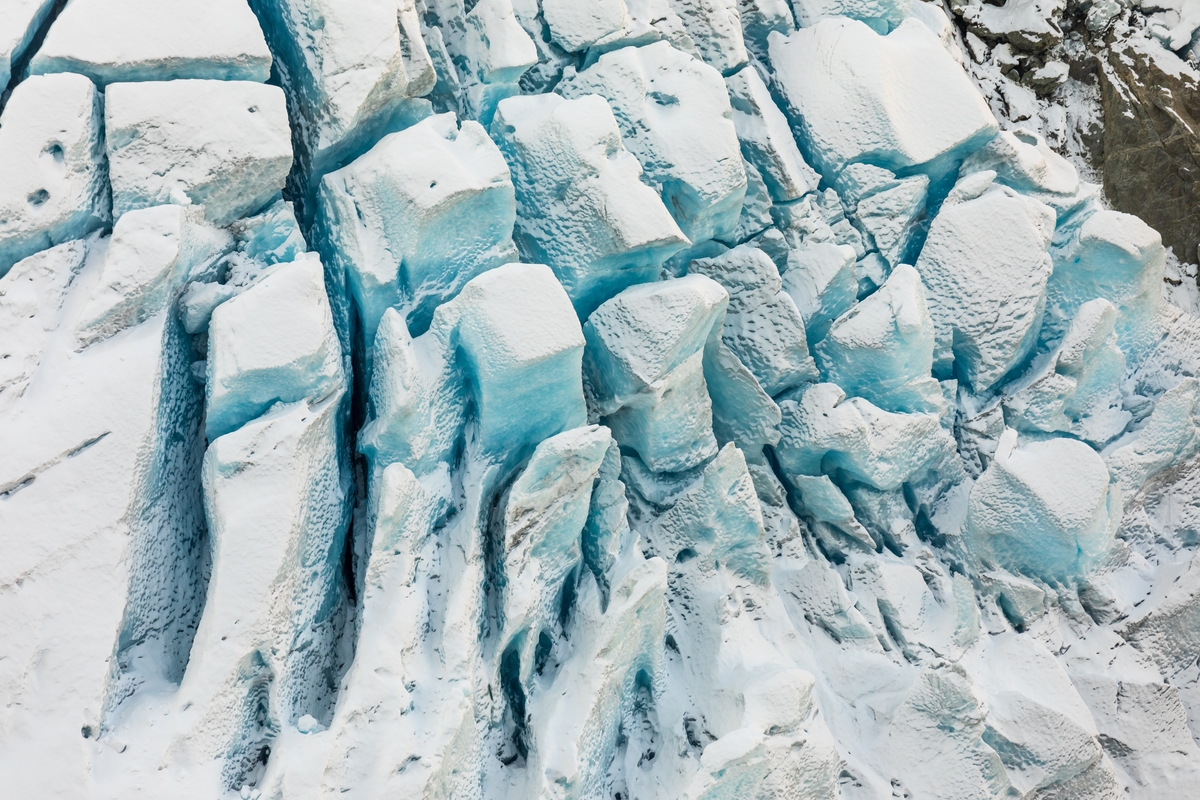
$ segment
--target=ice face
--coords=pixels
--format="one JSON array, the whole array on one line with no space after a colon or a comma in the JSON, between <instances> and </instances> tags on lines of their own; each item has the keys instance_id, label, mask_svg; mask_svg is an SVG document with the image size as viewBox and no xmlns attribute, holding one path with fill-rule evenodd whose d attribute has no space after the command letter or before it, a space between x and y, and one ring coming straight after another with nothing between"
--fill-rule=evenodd
<instances>
[{"instance_id":1,"label":"ice face","mask_svg":"<svg viewBox=\"0 0 1200 800\"><path fill-rule=\"evenodd\" d=\"M1185 141L1191 66L1155 43L1190 31L1177 10L1016 0L1006 5L865 0L222 0L200 5L140 0L0 0L0 708L0 782L13 797L317 800L334 796L440 798L1042 798L1191 797L1200 765L1192 731L1200 701L1200 325L1187 255L1135 216L1108 209L1098 181L1129 178L1141 162L1120 156L1123 125L1174 113L1168 150ZM1131 107L1152 82L1129 83L1150 62L1179 85Z\"/></svg>"},{"instance_id":2,"label":"ice face","mask_svg":"<svg viewBox=\"0 0 1200 800\"><path fill-rule=\"evenodd\" d=\"M363 346L370 347L381 317L388 307L405 304L408 324L420 334L428 328L435 307L454 296L471 277L517 258L511 238L515 212L513 188L507 165L480 125L468 121L459 126L451 114L435 116L386 138L350 165L321 179L319 223L328 232L328 257L345 271L361 322Z\"/></svg>"}]
</instances>

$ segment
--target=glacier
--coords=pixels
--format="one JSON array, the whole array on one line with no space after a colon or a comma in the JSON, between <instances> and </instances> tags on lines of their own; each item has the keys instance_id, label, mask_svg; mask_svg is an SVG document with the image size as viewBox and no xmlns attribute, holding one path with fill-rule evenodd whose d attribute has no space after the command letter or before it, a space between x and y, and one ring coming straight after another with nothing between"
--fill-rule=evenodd
<instances>
[{"instance_id":1,"label":"glacier","mask_svg":"<svg viewBox=\"0 0 1200 800\"><path fill-rule=\"evenodd\" d=\"M1200 799L1200 297L1190 205L1173 217L1128 202L1131 181L1196 184L1195 172L1114 150L1134 120L1171 118L1142 149L1185 160L1200 152L1200 7L1195 0L1007 0L244 0L0 0L0 795L16 798L555 800ZM1168 75L1152 110L1139 97Z\"/></svg>"}]
</instances>

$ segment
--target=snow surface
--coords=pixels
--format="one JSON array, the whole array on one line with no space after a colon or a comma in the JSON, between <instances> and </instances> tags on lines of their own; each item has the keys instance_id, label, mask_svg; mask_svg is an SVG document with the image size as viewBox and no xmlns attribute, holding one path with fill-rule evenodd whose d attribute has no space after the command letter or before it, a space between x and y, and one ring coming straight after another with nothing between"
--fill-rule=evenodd
<instances>
[{"instance_id":1,"label":"snow surface","mask_svg":"<svg viewBox=\"0 0 1200 800\"><path fill-rule=\"evenodd\" d=\"M1063 113L1061 131L1024 112L1018 85L980 65L981 32L995 38L994 60L1064 37L1064 4L844 0L222 0L212 3L0 0L0 770L1 795L14 798L483 799L1192 798L1200 768L1200 330L1191 273L1140 218L1110 210L1077 155L1088 119ZM1184 46L1196 27L1191 3L1155 5L1139 47ZM1084 86L1064 62L1045 62L1037 79Z\"/></svg>"}]
</instances>

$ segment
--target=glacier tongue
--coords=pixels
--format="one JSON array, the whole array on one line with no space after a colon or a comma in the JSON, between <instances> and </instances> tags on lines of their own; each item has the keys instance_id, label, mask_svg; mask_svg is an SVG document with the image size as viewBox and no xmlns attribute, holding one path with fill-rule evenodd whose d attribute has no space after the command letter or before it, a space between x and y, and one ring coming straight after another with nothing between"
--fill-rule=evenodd
<instances>
[{"instance_id":1,"label":"glacier tongue","mask_svg":"<svg viewBox=\"0 0 1200 800\"><path fill-rule=\"evenodd\" d=\"M1188 265L1139 217L1107 208L1099 163L1087 163L1090 60L1118 40L1152 53L1190 28L1184 11L1094 4L827 0L178 0L0 0L0 781L6 797L541 800L1194 797L1200 760L1200 323Z\"/></svg>"}]
</instances>

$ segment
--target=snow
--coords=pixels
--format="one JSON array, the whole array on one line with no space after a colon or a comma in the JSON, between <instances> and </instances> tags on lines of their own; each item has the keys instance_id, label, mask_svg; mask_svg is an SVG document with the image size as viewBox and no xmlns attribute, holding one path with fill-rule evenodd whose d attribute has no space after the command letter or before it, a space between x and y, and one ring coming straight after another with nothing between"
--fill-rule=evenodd
<instances>
[{"instance_id":1,"label":"snow","mask_svg":"<svg viewBox=\"0 0 1200 800\"><path fill-rule=\"evenodd\" d=\"M1199 769L1200 326L1186 286L1193 276L1142 220L1105 208L1103 167L1079 159L1103 134L1082 69L1110 49L1099 34L1078 41L1080 24L1111 12L1055 5L799 0L288 0L191 4L80 0L52 8L0 0L0 65L14 73L0 100L0 783L15 797L317 800L334 796L444 798L1049 798L1190 797ZM1190 23L1180 6L1127 9L1110 34L1151 57Z\"/></svg>"},{"instance_id":2,"label":"snow","mask_svg":"<svg viewBox=\"0 0 1200 800\"><path fill-rule=\"evenodd\" d=\"M0 171L5 176L0 191L0 276L19 260L57 244L82 237L105 224L109 216L104 157L104 131L101 117L103 99L91 81L79 75L42 76L18 84L0 118Z\"/></svg>"},{"instance_id":3,"label":"snow","mask_svg":"<svg viewBox=\"0 0 1200 800\"><path fill-rule=\"evenodd\" d=\"M777 86L814 167L829 181L850 163L864 162L894 170L917 167L936 172L984 144L998 132L998 126L986 103L930 30L917 20L905 21L885 37L858 21L831 17L787 36L770 36L770 60Z\"/></svg>"},{"instance_id":4,"label":"snow","mask_svg":"<svg viewBox=\"0 0 1200 800\"><path fill-rule=\"evenodd\" d=\"M282 189L293 156L284 94L278 87L243 81L180 80L109 84L105 91L104 124L115 215L164 203L203 205L206 218L221 226L261 209Z\"/></svg>"},{"instance_id":5,"label":"snow","mask_svg":"<svg viewBox=\"0 0 1200 800\"><path fill-rule=\"evenodd\" d=\"M105 256L104 266L97 289L83 310L80 339L87 344L138 324L166 309L181 293L186 283L215 271L217 259L234 249L233 235L206 223L199 207L164 205L129 212L117 220Z\"/></svg>"},{"instance_id":6,"label":"snow","mask_svg":"<svg viewBox=\"0 0 1200 800\"><path fill-rule=\"evenodd\" d=\"M117 82L192 78L199 79L267 81L273 61L258 22L245 0L216 0L203 5L179 0L74 0L55 20L41 47L30 62L31 74L70 72L84 74L100 85Z\"/></svg>"}]
</instances>

